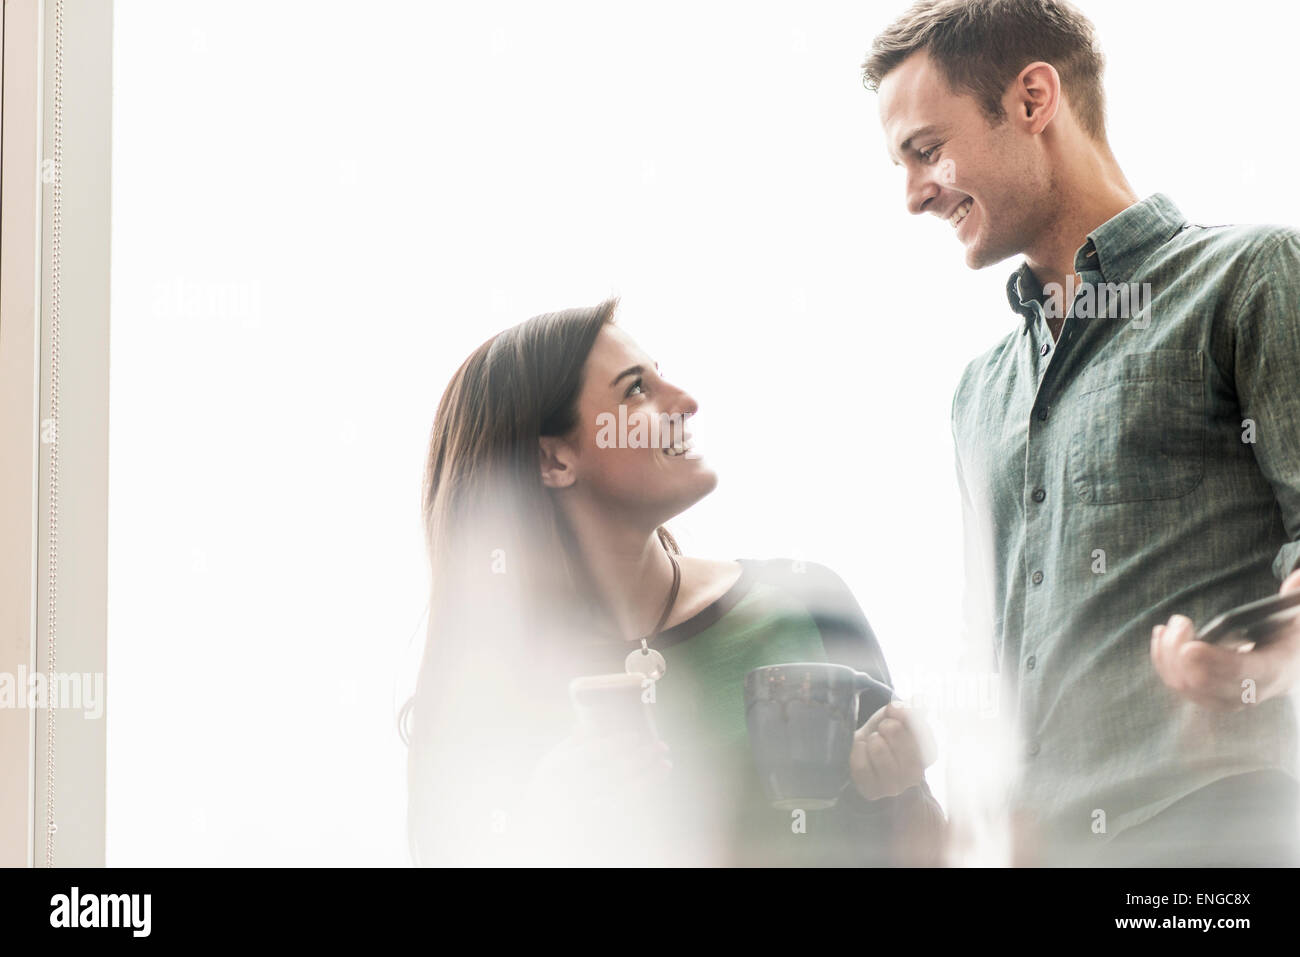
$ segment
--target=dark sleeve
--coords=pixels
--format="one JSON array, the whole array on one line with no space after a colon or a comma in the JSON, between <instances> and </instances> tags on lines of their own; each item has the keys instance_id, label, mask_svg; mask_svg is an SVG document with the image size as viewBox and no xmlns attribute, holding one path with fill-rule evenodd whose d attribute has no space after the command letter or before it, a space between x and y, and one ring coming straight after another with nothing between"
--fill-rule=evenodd
<instances>
[{"instance_id":1,"label":"dark sleeve","mask_svg":"<svg viewBox=\"0 0 1300 957\"><path fill-rule=\"evenodd\" d=\"M867 801L850 781L832 812L841 818L837 823L847 831L857 852L852 863L875 866L936 866L942 863L947 823L943 811L924 780L896 797ZM800 598L819 629L828 660L855 668L892 687L892 682L882 650L866 617L847 585L831 569L816 563L778 560L767 563L769 571ZM864 692L857 724L860 728L874 713Z\"/></svg>"}]
</instances>

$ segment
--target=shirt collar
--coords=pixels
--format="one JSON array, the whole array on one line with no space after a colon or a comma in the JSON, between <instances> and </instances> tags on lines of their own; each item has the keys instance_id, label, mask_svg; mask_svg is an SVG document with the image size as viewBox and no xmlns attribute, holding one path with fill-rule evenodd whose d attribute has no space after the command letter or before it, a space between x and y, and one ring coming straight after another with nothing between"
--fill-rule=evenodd
<instances>
[{"instance_id":1,"label":"shirt collar","mask_svg":"<svg viewBox=\"0 0 1300 957\"><path fill-rule=\"evenodd\" d=\"M1075 269L1085 281L1128 282L1141 264L1160 246L1185 227L1187 221L1179 209L1166 195L1158 193L1127 208L1089 233L1083 246L1076 252ZM1010 307L1023 317L1026 333L1039 314L1033 304L1042 298L1043 288L1024 260L1011 275L1006 286Z\"/></svg>"},{"instance_id":2,"label":"shirt collar","mask_svg":"<svg viewBox=\"0 0 1300 957\"><path fill-rule=\"evenodd\" d=\"M1041 299L1043 291L1041 285L1028 266L1026 260L1009 278L1006 289L1007 297L1012 309L1022 317L1024 324L1024 332L1027 332L1036 320L1038 313L1034 303Z\"/></svg>"}]
</instances>

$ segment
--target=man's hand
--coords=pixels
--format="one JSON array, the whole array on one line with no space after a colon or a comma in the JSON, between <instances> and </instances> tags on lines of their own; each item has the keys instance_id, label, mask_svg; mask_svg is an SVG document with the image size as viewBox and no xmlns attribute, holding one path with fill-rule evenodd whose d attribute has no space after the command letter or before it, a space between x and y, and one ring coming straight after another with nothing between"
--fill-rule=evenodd
<instances>
[{"instance_id":1,"label":"man's hand","mask_svg":"<svg viewBox=\"0 0 1300 957\"><path fill-rule=\"evenodd\" d=\"M855 734L850 759L851 778L859 793L868 801L898 795L907 789L922 782L925 768L936 761L937 748L927 725L918 713L897 701L879 709Z\"/></svg>"},{"instance_id":2,"label":"man's hand","mask_svg":"<svg viewBox=\"0 0 1300 957\"><path fill-rule=\"evenodd\" d=\"M1293 622L1266 644L1246 651L1238 651L1195 640L1195 626L1186 616L1174 615L1168 623L1153 628L1150 652L1153 664L1164 683L1175 692L1210 710L1225 712L1238 710L1290 692L1300 680L1300 618ZM1300 590L1300 573L1299 569L1283 581L1279 594Z\"/></svg>"}]
</instances>

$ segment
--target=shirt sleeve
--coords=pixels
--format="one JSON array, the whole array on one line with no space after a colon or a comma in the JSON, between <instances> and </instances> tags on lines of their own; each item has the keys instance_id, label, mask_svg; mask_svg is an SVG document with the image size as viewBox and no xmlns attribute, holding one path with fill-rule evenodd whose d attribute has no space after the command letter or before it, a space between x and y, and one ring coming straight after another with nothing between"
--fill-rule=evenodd
<instances>
[{"instance_id":1,"label":"shirt sleeve","mask_svg":"<svg viewBox=\"0 0 1300 957\"><path fill-rule=\"evenodd\" d=\"M1300 232L1286 228L1267 237L1248 268L1249 281L1229 310L1235 334L1234 357L1234 381L1243 418L1254 420L1256 440L1252 447L1258 466L1273 490L1289 540L1279 549L1271 568L1279 582L1300 566Z\"/></svg>"},{"instance_id":2,"label":"shirt sleeve","mask_svg":"<svg viewBox=\"0 0 1300 957\"><path fill-rule=\"evenodd\" d=\"M850 781L832 812L853 841L857 855L853 863L866 866L934 866L942 863L946 830L946 817L925 780L897 796L870 801L862 796ZM798 579L797 590L819 629L828 660L855 668L892 687L892 681L879 643L859 604L845 583L830 568L812 563L791 563L791 578ZM872 712L864 708L857 718L859 728L869 720Z\"/></svg>"}]
</instances>

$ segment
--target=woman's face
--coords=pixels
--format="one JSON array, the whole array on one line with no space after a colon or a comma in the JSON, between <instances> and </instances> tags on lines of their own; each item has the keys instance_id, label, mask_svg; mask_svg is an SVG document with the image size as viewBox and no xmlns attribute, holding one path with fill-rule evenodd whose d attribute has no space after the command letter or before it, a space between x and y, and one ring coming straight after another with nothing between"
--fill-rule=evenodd
<instances>
[{"instance_id":1,"label":"woman's face","mask_svg":"<svg viewBox=\"0 0 1300 957\"><path fill-rule=\"evenodd\" d=\"M693 449L684 423L699 407L692 397L660 376L656 364L621 328L607 323L599 334L584 368L584 383L578 400L579 420L577 428L564 443L571 472L570 489L598 504L637 518L652 527L681 512L713 490L718 478Z\"/></svg>"}]
</instances>

